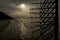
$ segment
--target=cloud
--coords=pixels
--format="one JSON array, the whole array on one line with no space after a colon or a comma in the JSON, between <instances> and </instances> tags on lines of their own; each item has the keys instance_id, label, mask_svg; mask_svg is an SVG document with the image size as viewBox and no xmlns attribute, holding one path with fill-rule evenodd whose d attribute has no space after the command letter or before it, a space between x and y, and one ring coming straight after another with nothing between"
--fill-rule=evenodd
<instances>
[{"instance_id":1,"label":"cloud","mask_svg":"<svg viewBox=\"0 0 60 40\"><path fill-rule=\"evenodd\" d=\"M19 0L0 0L0 11L6 12L5 13L10 11L11 10L15 10L16 9L15 6L19 4Z\"/></svg>"},{"instance_id":2,"label":"cloud","mask_svg":"<svg viewBox=\"0 0 60 40\"><path fill-rule=\"evenodd\" d=\"M14 15L17 14L21 13L22 16L24 14L26 17L28 13L26 12L25 11L26 15L23 13L25 12L23 12L18 8L16 7L22 3L26 3L30 0L23 0L25 1L21 0L0 0L0 11L1 11L9 15L14 14Z\"/></svg>"}]
</instances>

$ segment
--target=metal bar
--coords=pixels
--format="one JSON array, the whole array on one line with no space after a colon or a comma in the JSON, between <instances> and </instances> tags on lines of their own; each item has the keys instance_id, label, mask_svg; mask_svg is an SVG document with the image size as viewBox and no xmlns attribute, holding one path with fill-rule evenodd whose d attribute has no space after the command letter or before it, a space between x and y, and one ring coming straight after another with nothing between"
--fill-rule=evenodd
<instances>
[{"instance_id":1,"label":"metal bar","mask_svg":"<svg viewBox=\"0 0 60 40\"><path fill-rule=\"evenodd\" d=\"M28 3L32 5L33 4L44 4L53 3L55 2L48 2L44 3Z\"/></svg>"},{"instance_id":2,"label":"metal bar","mask_svg":"<svg viewBox=\"0 0 60 40\"><path fill-rule=\"evenodd\" d=\"M55 9L55 7L51 7L47 8L35 8L29 9L33 11L34 10L46 9Z\"/></svg>"},{"instance_id":3,"label":"metal bar","mask_svg":"<svg viewBox=\"0 0 60 40\"><path fill-rule=\"evenodd\" d=\"M56 12L55 21L55 40L58 40L58 0L55 0L55 4L56 6L55 7L56 9L55 14Z\"/></svg>"}]
</instances>

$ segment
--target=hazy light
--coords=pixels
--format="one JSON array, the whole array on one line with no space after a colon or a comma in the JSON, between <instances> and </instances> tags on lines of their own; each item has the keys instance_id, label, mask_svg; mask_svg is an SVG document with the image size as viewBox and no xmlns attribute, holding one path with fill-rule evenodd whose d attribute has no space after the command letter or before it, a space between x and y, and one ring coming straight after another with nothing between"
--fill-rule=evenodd
<instances>
[{"instance_id":1,"label":"hazy light","mask_svg":"<svg viewBox=\"0 0 60 40\"><path fill-rule=\"evenodd\" d=\"M21 8L25 8L25 4L21 4Z\"/></svg>"},{"instance_id":2,"label":"hazy light","mask_svg":"<svg viewBox=\"0 0 60 40\"><path fill-rule=\"evenodd\" d=\"M17 6L19 8L26 8L26 5L23 3Z\"/></svg>"}]
</instances>

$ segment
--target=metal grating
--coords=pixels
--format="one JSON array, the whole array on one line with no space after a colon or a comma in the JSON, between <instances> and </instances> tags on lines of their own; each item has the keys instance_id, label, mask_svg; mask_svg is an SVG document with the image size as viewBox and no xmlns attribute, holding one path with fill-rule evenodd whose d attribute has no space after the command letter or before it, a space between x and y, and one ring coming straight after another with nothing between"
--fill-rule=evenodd
<instances>
[{"instance_id":1,"label":"metal grating","mask_svg":"<svg viewBox=\"0 0 60 40\"><path fill-rule=\"evenodd\" d=\"M34 6L30 9L31 18L33 20L31 23L31 24L35 24L35 26L33 26L32 28L39 27L41 28L34 31L32 33L38 36L37 36L34 37L34 40L55 40L55 33L56 33L56 25L55 26L56 22L55 22L56 20L55 19L56 19L56 6L57 5L55 0L38 0L38 2L36 2L36 0L33 0L33 2L31 3L30 4L33 6ZM39 19L40 21L33 21ZM39 36L38 33L40 33ZM37 11L37 10L39 10ZM37 25L37 24L39 24ZM38 5L38 6L37 5ZM36 23L37 23L37 24ZM36 32L37 32L37 33ZM36 33L36 34L35 33Z\"/></svg>"}]
</instances>

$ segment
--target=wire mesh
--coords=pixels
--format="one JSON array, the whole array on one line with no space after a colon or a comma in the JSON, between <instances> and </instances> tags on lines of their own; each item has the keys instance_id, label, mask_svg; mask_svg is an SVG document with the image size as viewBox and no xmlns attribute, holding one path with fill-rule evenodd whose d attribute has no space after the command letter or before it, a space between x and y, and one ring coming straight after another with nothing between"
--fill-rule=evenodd
<instances>
[{"instance_id":1,"label":"wire mesh","mask_svg":"<svg viewBox=\"0 0 60 40\"><path fill-rule=\"evenodd\" d=\"M40 29L38 29L32 32L35 34L37 32L36 36L37 35L35 38L34 36L35 40L55 40L55 23L56 19L55 21L56 15L56 1L54 0L39 0L37 3L36 0L32 0L34 1L31 3L29 3L33 6L30 10L31 17L32 19L37 20L38 17L40 21L31 22L31 24L38 23L39 23L37 26L37 24L31 28L40 27ZM38 31L40 34L38 36ZM38 10L37 12L35 11ZM38 6L37 7L37 5L38 5ZM39 11L39 12L38 13L38 11Z\"/></svg>"}]
</instances>

